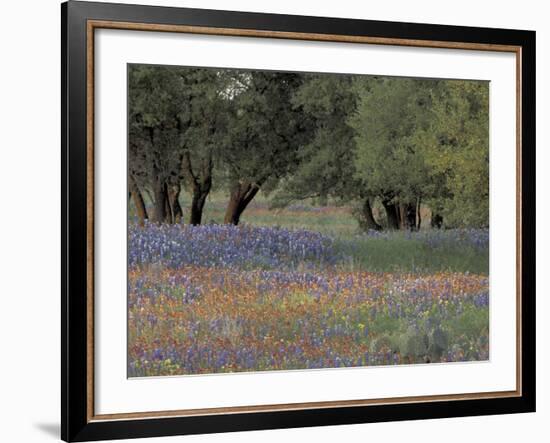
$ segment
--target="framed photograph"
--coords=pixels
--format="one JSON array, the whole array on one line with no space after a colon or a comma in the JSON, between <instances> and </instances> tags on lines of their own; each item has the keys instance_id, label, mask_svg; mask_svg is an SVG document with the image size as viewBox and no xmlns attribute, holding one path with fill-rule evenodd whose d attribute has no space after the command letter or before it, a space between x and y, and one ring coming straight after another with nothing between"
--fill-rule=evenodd
<instances>
[{"instance_id":1,"label":"framed photograph","mask_svg":"<svg viewBox=\"0 0 550 443\"><path fill-rule=\"evenodd\" d=\"M526 412L535 411L535 32L526 31L68 1L62 9L62 439L80 441Z\"/></svg>"}]
</instances>

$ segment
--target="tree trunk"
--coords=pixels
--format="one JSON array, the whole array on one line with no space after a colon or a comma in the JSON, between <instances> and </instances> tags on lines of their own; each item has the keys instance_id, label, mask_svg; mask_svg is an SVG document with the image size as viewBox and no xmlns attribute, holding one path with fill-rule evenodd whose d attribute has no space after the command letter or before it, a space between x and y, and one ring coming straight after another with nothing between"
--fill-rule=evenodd
<instances>
[{"instance_id":1,"label":"tree trunk","mask_svg":"<svg viewBox=\"0 0 550 443\"><path fill-rule=\"evenodd\" d=\"M165 222L171 224L173 223L173 219L172 215L173 213L168 193L168 188L166 184L165 187L165 195L164 199L165 211Z\"/></svg>"},{"instance_id":2,"label":"tree trunk","mask_svg":"<svg viewBox=\"0 0 550 443\"><path fill-rule=\"evenodd\" d=\"M366 230L374 230L378 231L382 230L382 226L376 222L373 214L372 209L370 202L370 199L366 198L363 205L362 210L362 223Z\"/></svg>"},{"instance_id":3,"label":"tree trunk","mask_svg":"<svg viewBox=\"0 0 550 443\"><path fill-rule=\"evenodd\" d=\"M417 227L416 220L416 203L408 203L403 205L403 218L402 222L403 228L411 231L415 231Z\"/></svg>"},{"instance_id":4,"label":"tree trunk","mask_svg":"<svg viewBox=\"0 0 550 443\"><path fill-rule=\"evenodd\" d=\"M238 225L240 218L240 213L239 208L240 198L241 198L238 191L231 191L230 198L227 206L226 211L224 218L224 224L231 224Z\"/></svg>"},{"instance_id":5,"label":"tree trunk","mask_svg":"<svg viewBox=\"0 0 550 443\"><path fill-rule=\"evenodd\" d=\"M417 216L417 222L416 229L420 231L422 219L421 216L421 197L418 197L417 202L417 208L416 212Z\"/></svg>"},{"instance_id":6,"label":"tree trunk","mask_svg":"<svg viewBox=\"0 0 550 443\"><path fill-rule=\"evenodd\" d=\"M388 229L394 230L398 230L400 225L399 220L399 207L397 203L392 203L391 200L382 200L382 204L386 212L386 217L387 221Z\"/></svg>"},{"instance_id":7,"label":"tree trunk","mask_svg":"<svg viewBox=\"0 0 550 443\"><path fill-rule=\"evenodd\" d=\"M153 221L160 224L166 221L167 212L166 209L166 186L164 181L158 180L154 184L153 195L154 193L154 204Z\"/></svg>"},{"instance_id":8,"label":"tree trunk","mask_svg":"<svg viewBox=\"0 0 550 443\"><path fill-rule=\"evenodd\" d=\"M171 223L180 223L183 213L181 206L179 203L179 197L181 189L180 184L176 182L176 184L167 185L166 197L167 209L168 221Z\"/></svg>"},{"instance_id":9,"label":"tree trunk","mask_svg":"<svg viewBox=\"0 0 550 443\"><path fill-rule=\"evenodd\" d=\"M233 186L224 219L224 223L238 225L240 217L248 205L260 189L259 185L255 183L245 182L239 182Z\"/></svg>"},{"instance_id":10,"label":"tree trunk","mask_svg":"<svg viewBox=\"0 0 550 443\"><path fill-rule=\"evenodd\" d=\"M192 201L191 204L189 220L189 224L194 225L200 225L202 222L202 215L204 206L206 199L207 194L193 193Z\"/></svg>"},{"instance_id":11,"label":"tree trunk","mask_svg":"<svg viewBox=\"0 0 550 443\"><path fill-rule=\"evenodd\" d=\"M192 196L191 205L189 213L189 223L192 225L200 225L202 221L202 217L204 206L212 185L212 178L213 160L211 155L192 166L190 154L187 150L182 156L181 167L182 165L182 173L186 184L192 191Z\"/></svg>"},{"instance_id":12,"label":"tree trunk","mask_svg":"<svg viewBox=\"0 0 550 443\"><path fill-rule=\"evenodd\" d=\"M177 192L173 194L172 200L172 205L174 213L175 223L179 223L183 217L183 210L179 202L180 188L179 184L178 187Z\"/></svg>"},{"instance_id":13,"label":"tree trunk","mask_svg":"<svg viewBox=\"0 0 550 443\"><path fill-rule=\"evenodd\" d=\"M432 210L431 222L431 226L432 228L441 229L443 224L443 218L440 214L433 211Z\"/></svg>"},{"instance_id":14,"label":"tree trunk","mask_svg":"<svg viewBox=\"0 0 550 443\"><path fill-rule=\"evenodd\" d=\"M140 226L143 226L146 219L148 219L148 216L143 197L138 187L132 177L130 175L129 180L129 186L130 194L134 203L136 209L136 213L138 217Z\"/></svg>"},{"instance_id":15,"label":"tree trunk","mask_svg":"<svg viewBox=\"0 0 550 443\"><path fill-rule=\"evenodd\" d=\"M405 223L405 205L406 204L400 203L396 205L398 214L398 219L399 229L404 229L406 228Z\"/></svg>"},{"instance_id":16,"label":"tree trunk","mask_svg":"<svg viewBox=\"0 0 550 443\"><path fill-rule=\"evenodd\" d=\"M211 187L211 177L206 182L201 184L197 183L193 186L193 192L190 211L189 222L192 225L200 225L202 222L202 216L205 203Z\"/></svg>"}]
</instances>

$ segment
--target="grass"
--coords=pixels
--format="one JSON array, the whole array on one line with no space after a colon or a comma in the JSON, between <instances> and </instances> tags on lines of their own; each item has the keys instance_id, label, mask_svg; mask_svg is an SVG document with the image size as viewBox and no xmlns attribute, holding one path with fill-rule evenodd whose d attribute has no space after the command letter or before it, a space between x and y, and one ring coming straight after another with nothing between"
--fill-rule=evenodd
<instances>
[{"instance_id":1,"label":"grass","mask_svg":"<svg viewBox=\"0 0 550 443\"><path fill-rule=\"evenodd\" d=\"M399 272L423 274L441 272L466 272L476 274L488 275L489 270L488 251L482 251L457 243L438 246L432 246L418 239L408 238L404 232L392 232L381 238L364 236L341 237L336 239L337 248L345 255L353 258L349 264L351 268L373 272Z\"/></svg>"},{"instance_id":2,"label":"grass","mask_svg":"<svg viewBox=\"0 0 550 443\"><path fill-rule=\"evenodd\" d=\"M488 232L481 230L433 230L426 228L418 232L360 232L350 207L301 204L273 210L265 196L259 195L245 211L238 227L222 225L227 196L218 192L211 195L206 204L201 227L147 224L143 227L130 223L129 235L128 310L128 377L251 371L302 369L488 360L489 356L489 253ZM182 195L180 200L186 214L189 196ZM130 205L130 222L134 216Z\"/></svg>"},{"instance_id":3,"label":"grass","mask_svg":"<svg viewBox=\"0 0 550 443\"><path fill-rule=\"evenodd\" d=\"M460 242L443 242L434 246L420 236L415 237L399 231L386 233L380 237L363 235L359 230L357 222L352 214L351 208L344 206L329 206L325 207L313 206L307 202L280 209L270 209L267 197L259 194L241 216L241 223L257 226L274 226L290 229L301 229L319 232L334 239L338 250L351 259L347 262L348 269L375 272L427 273L446 272L467 272L477 274L488 275L489 271L488 248L483 251ZM228 196L221 192L212 192L207 200L203 215L203 224L222 224ZM185 213L191 197L183 192L179 200ZM130 217L133 217L133 208L130 204Z\"/></svg>"}]
</instances>

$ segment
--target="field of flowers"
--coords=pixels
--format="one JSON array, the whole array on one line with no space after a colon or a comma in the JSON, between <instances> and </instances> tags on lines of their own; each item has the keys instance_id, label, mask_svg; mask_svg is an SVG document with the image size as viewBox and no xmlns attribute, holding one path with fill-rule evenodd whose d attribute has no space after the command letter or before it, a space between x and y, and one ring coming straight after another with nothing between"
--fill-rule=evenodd
<instances>
[{"instance_id":1,"label":"field of flowers","mask_svg":"<svg viewBox=\"0 0 550 443\"><path fill-rule=\"evenodd\" d=\"M424 231L417 233L368 234L338 238L310 230L269 226L234 226L210 224L201 226L148 224L144 227L129 224L128 317L128 377L231 372L322 368L478 360L489 359L488 231Z\"/></svg>"}]
</instances>

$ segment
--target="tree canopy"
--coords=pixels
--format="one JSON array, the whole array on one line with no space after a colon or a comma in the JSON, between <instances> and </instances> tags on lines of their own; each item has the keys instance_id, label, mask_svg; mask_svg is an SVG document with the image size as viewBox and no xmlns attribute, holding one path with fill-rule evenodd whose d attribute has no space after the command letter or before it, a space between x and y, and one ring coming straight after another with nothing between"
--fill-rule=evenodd
<instances>
[{"instance_id":1,"label":"tree canopy","mask_svg":"<svg viewBox=\"0 0 550 443\"><path fill-rule=\"evenodd\" d=\"M149 217L156 222L200 224L207 198L213 186L226 190L228 198L224 222L237 224L248 205L260 191L271 197L271 205L281 207L296 201L319 199L356 206L359 225L365 229L420 229L420 208L429 208L433 227L487 227L489 220L489 90L488 82L335 74L311 74L170 66L130 65L128 74L129 194L141 221ZM180 206L180 193L183 188L191 197L188 209ZM146 200L153 204L148 214Z\"/></svg>"}]
</instances>

